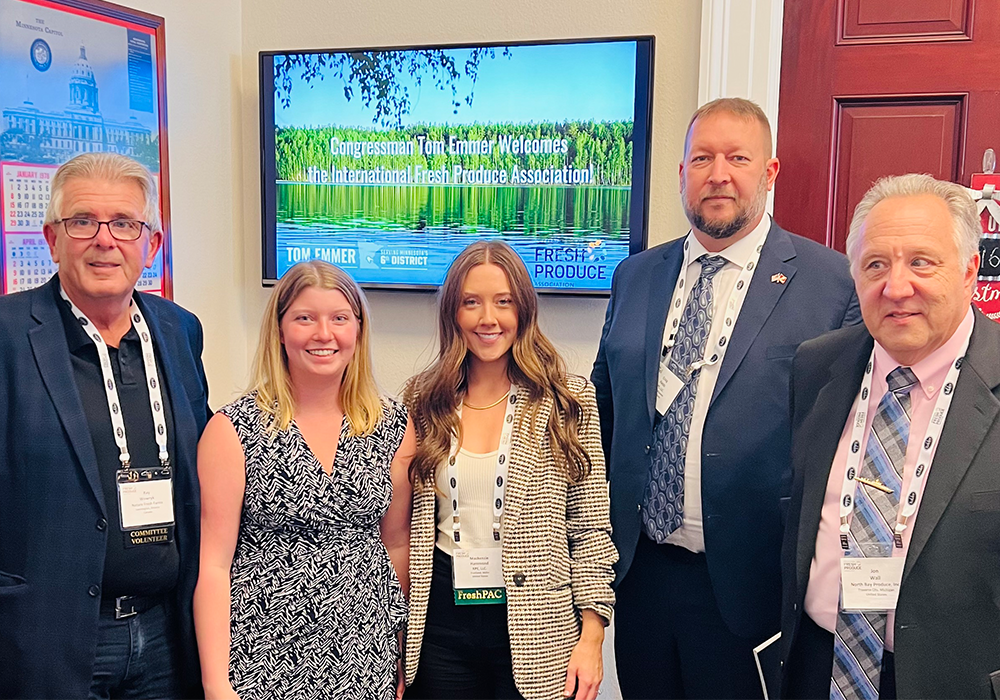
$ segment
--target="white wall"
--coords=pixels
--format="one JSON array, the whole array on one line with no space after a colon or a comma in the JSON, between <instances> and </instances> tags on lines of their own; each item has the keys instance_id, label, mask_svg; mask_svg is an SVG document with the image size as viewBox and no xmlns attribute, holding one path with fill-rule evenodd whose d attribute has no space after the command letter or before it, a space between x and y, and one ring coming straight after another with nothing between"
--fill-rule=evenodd
<instances>
[{"instance_id":1,"label":"white wall","mask_svg":"<svg viewBox=\"0 0 1000 700\"><path fill-rule=\"evenodd\" d=\"M781 42L783 11L783 0L703 0L699 100L699 105L720 97L744 97L755 101L763 108L771 123L772 131L776 131L779 95Z\"/></svg>"},{"instance_id":2,"label":"white wall","mask_svg":"<svg viewBox=\"0 0 1000 700\"><path fill-rule=\"evenodd\" d=\"M131 6L166 18L167 75L173 266L176 300L200 316L206 331L205 363L209 378L211 404L216 408L245 389L261 313L269 291L260 287L259 180L257 54L260 50L449 42L654 34L656 42L650 233L650 245L678 236L688 228L677 195L677 170L686 122L697 104L702 0L552 0L544 5L526 0L470 2L462 0L382 0L368 3L307 0L125 0ZM427 364L434 350L434 299L432 294L373 291L369 296L373 310L375 366L378 379L386 390L394 393L409 376ZM542 324L576 373L587 374L596 351L606 303L605 298L544 297L541 302Z\"/></svg>"},{"instance_id":3,"label":"white wall","mask_svg":"<svg viewBox=\"0 0 1000 700\"><path fill-rule=\"evenodd\" d=\"M648 34L656 36L650 240L652 245L682 234L688 229L677 196L677 170L687 121L697 102L702 0L552 0L545 4L527 0L488 1L448 0L385 0L347 3L322 0L242 0L243 222L244 293L250 327L256 325L268 292L260 288L258 107L257 52L261 50L401 45L438 42L493 41ZM434 296L424 293L372 291L369 295L373 316L375 366L377 377L385 390L395 392L409 376L426 365L434 350ZM542 327L562 351L573 371L588 375L596 351L607 299L558 298L546 296L541 303Z\"/></svg>"},{"instance_id":4,"label":"white wall","mask_svg":"<svg viewBox=\"0 0 1000 700\"><path fill-rule=\"evenodd\" d=\"M244 387L249 345L253 343L252 331L246 319L244 238L258 233L243 226L242 120L240 94L242 81L241 0L125 0L130 7L165 17L168 135L175 300L198 315L206 329L204 360L209 380L211 404L216 408Z\"/></svg>"},{"instance_id":5,"label":"white wall","mask_svg":"<svg viewBox=\"0 0 1000 700\"><path fill-rule=\"evenodd\" d=\"M743 97L753 100L762 107L770 122L775 146L778 138L778 117L782 25L784 0L703 0L699 97L699 106L720 97ZM775 188L768 193L767 210L772 212L775 190L782 185L780 174Z\"/></svg>"}]
</instances>

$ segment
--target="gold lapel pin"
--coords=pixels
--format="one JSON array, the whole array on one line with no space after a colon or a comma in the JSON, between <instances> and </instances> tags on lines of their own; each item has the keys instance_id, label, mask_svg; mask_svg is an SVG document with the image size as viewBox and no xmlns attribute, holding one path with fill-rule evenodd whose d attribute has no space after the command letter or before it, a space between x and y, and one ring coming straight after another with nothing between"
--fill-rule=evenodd
<instances>
[{"instance_id":1,"label":"gold lapel pin","mask_svg":"<svg viewBox=\"0 0 1000 700\"><path fill-rule=\"evenodd\" d=\"M893 489L883 484L878 480L873 480L858 476L855 480L867 486L877 489L886 493L893 493Z\"/></svg>"},{"instance_id":2,"label":"gold lapel pin","mask_svg":"<svg viewBox=\"0 0 1000 700\"><path fill-rule=\"evenodd\" d=\"M782 284L786 284L788 277L781 273L776 273L771 276L770 281L773 283Z\"/></svg>"}]
</instances>

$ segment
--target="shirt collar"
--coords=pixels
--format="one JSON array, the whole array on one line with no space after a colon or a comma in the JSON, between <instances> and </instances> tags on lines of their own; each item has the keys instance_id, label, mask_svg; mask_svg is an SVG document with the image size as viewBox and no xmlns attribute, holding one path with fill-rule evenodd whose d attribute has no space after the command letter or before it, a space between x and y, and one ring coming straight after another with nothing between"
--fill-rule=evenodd
<instances>
[{"instance_id":1,"label":"shirt collar","mask_svg":"<svg viewBox=\"0 0 1000 700\"><path fill-rule=\"evenodd\" d=\"M52 288L64 325L69 351L74 354L78 354L83 348L95 348L94 343L88 336L73 314L70 306L60 294L60 287L58 281ZM123 337L121 342L139 342L139 336L133 324Z\"/></svg>"},{"instance_id":2,"label":"shirt collar","mask_svg":"<svg viewBox=\"0 0 1000 700\"><path fill-rule=\"evenodd\" d=\"M960 353L963 346L970 337L974 326L974 313L971 304L966 315L952 336L939 348L923 359L910 367L918 379L920 387L927 399L933 399L943 383L949 369ZM887 374L902 364L893 359L886 349L876 342L875 347L875 366L873 370L884 381Z\"/></svg>"},{"instance_id":3,"label":"shirt collar","mask_svg":"<svg viewBox=\"0 0 1000 700\"><path fill-rule=\"evenodd\" d=\"M749 261L757 245L761 244L771 225L771 217L765 213L756 227L747 235L718 252L708 252L691 230L688 235L690 254L690 264L694 264L701 255L721 256L729 263L733 264L740 268L744 267Z\"/></svg>"}]
</instances>

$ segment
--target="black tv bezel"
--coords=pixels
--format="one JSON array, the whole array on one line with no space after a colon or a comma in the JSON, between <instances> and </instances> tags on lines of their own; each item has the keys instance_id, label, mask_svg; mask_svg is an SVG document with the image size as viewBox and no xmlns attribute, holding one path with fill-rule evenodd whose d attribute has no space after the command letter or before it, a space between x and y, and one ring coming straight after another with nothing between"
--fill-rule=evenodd
<instances>
[{"instance_id":1,"label":"black tv bezel","mask_svg":"<svg viewBox=\"0 0 1000 700\"><path fill-rule=\"evenodd\" d=\"M648 242L650 179L650 160L652 145L653 92L655 53L655 36L651 35L619 36L476 42L419 44L375 47L327 48L259 51L258 56L261 199L261 287L269 287L277 284L276 237L276 193L273 188L276 181L273 62L267 63L272 57L300 54L339 53L435 49L450 50L569 44L604 43L632 41L637 43L635 109L633 132L633 184L637 173L642 174L641 202L631 202L630 222L635 221L638 212L639 227L632 225L629 237L629 256L646 249ZM609 297L611 290L535 287L539 294L564 296ZM361 288L392 291L437 291L438 285L358 282ZM636 138L640 114L644 115L642 140ZM647 67L644 75L639 71L643 60ZM636 141L644 144L644 149L635 149ZM268 152L272 156L268 164Z\"/></svg>"}]
</instances>

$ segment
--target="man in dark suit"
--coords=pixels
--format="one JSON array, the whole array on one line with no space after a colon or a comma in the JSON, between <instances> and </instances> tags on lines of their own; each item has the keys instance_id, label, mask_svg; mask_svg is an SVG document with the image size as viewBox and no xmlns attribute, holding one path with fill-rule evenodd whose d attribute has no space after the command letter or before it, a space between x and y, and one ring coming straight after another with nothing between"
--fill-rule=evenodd
<instances>
[{"instance_id":1,"label":"man in dark suit","mask_svg":"<svg viewBox=\"0 0 1000 700\"><path fill-rule=\"evenodd\" d=\"M756 697L762 693L751 649L778 632L780 603L781 490L790 470L788 380L792 355L800 342L860 319L845 258L832 250L784 231L765 214L766 198L780 167L771 154L770 127L760 107L744 99L721 99L703 106L691 119L680 169L681 196L692 230L687 236L626 259L617 269L592 379L597 392L610 479L613 537L618 550L615 648L620 686L625 698Z\"/></svg>"},{"instance_id":2,"label":"man in dark suit","mask_svg":"<svg viewBox=\"0 0 1000 700\"><path fill-rule=\"evenodd\" d=\"M54 176L43 231L59 273L43 287L0 298L0 668L0 698L188 698L201 691L191 607L199 554L199 502L195 460L197 441L208 419L207 386L201 360L202 330L196 317L171 302L134 291L143 269L151 266L161 243L156 181L143 166L121 155L91 152L68 161Z\"/></svg>"},{"instance_id":3,"label":"man in dark suit","mask_svg":"<svg viewBox=\"0 0 1000 700\"><path fill-rule=\"evenodd\" d=\"M921 174L880 179L857 206L846 243L865 325L831 333L801 346L793 362L793 493L783 551L782 695L797 698L1000 698L1000 328L970 306L979 268L980 220L965 188Z\"/></svg>"}]
</instances>

